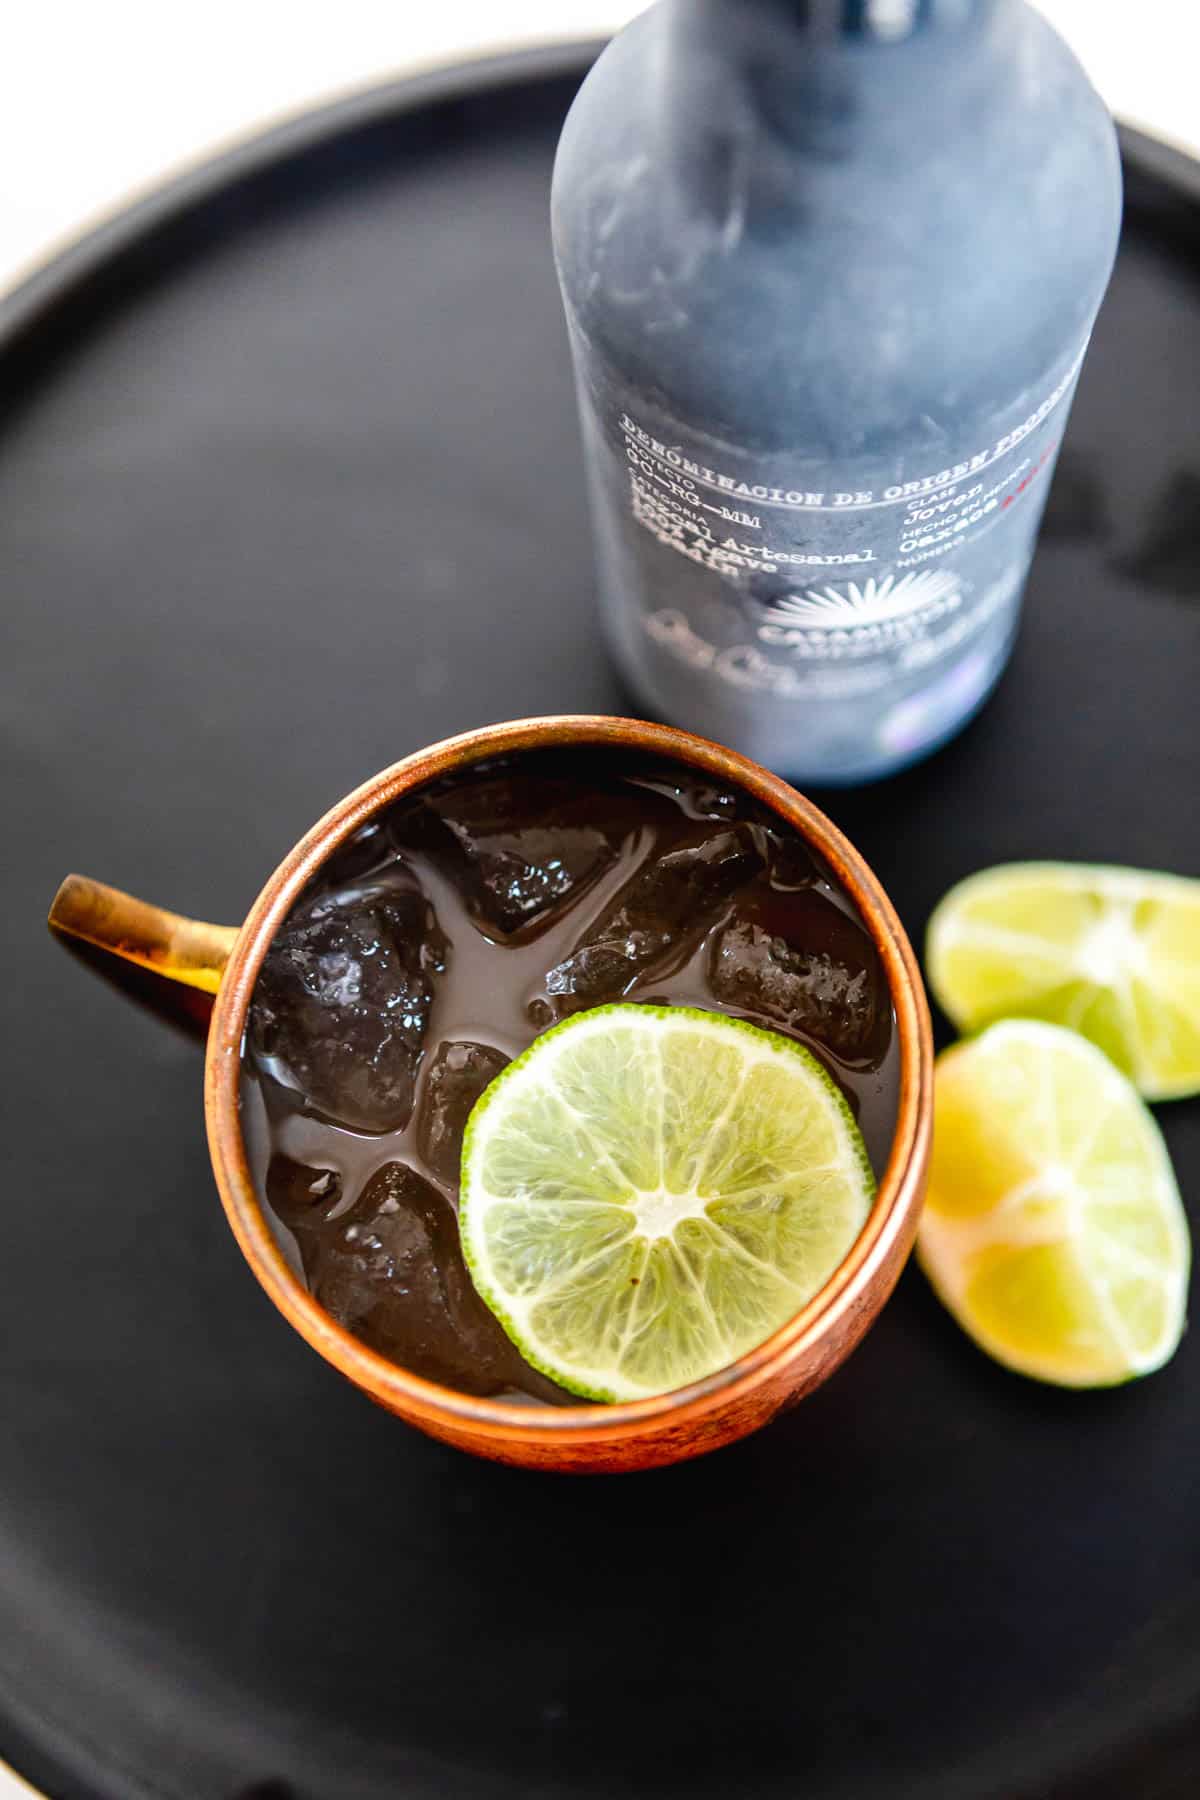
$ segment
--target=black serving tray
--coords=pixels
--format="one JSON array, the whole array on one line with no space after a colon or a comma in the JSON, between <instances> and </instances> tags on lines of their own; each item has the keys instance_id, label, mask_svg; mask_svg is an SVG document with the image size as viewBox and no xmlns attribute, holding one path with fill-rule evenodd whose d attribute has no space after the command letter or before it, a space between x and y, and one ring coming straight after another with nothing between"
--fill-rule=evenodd
<instances>
[{"instance_id":1,"label":"black serving tray","mask_svg":"<svg viewBox=\"0 0 1200 1800\"><path fill-rule=\"evenodd\" d=\"M80 244L7 301L0 318L0 530L4 839L4 1223L0 1251L0 1751L56 1800L796 1800L1182 1800L1200 1787L1200 1338L1144 1384L1086 1396L1038 1388L988 1363L942 1314L914 1268L862 1349L826 1388L760 1436L708 1460L649 1476L568 1481L490 1467L428 1441L372 1407L290 1333L245 1269L216 1201L203 1141L198 1053L84 975L44 934L46 903L70 866L199 916L237 922L283 851L344 790L419 745L488 720L548 711L624 709L592 620L588 534L568 361L547 237L548 182L557 129L591 51L581 46L479 64L392 86L302 120L188 177ZM1076 405L1011 670L981 718L943 754L881 788L830 797L829 808L878 869L915 938L944 888L979 865L1024 856L1113 860L1200 873L1200 175L1186 158L1127 132L1128 214L1123 249ZM1200 1207L1200 1105L1160 1109L1187 1200Z\"/></svg>"}]
</instances>

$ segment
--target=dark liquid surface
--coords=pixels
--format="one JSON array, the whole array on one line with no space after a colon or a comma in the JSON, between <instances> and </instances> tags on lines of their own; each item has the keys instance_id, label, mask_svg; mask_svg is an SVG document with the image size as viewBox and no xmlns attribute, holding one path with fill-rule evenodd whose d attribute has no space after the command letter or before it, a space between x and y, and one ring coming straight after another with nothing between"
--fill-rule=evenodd
<instances>
[{"instance_id":1,"label":"dark liquid surface","mask_svg":"<svg viewBox=\"0 0 1200 1800\"><path fill-rule=\"evenodd\" d=\"M259 977L247 1032L243 1113L251 1159L288 1253L322 1306L370 1346L416 1373L471 1393L570 1400L524 1362L472 1287L460 1250L456 1216L461 1139L470 1109L491 1080L543 1030L585 1008L622 1000L696 1006L730 1014L790 1035L814 1051L849 1097L878 1175L886 1162L897 1114L898 1060L890 999L876 951L845 893L795 834L751 800L681 767L595 751L528 754L481 766L408 798L380 816L326 863L274 942Z\"/></svg>"}]
</instances>

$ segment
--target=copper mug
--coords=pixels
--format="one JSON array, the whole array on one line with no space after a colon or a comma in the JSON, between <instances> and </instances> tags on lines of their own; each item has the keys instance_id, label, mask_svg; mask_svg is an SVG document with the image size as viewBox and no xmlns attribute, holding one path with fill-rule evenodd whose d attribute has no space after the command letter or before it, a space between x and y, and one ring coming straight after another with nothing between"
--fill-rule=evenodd
<instances>
[{"instance_id":1,"label":"copper mug","mask_svg":"<svg viewBox=\"0 0 1200 1800\"><path fill-rule=\"evenodd\" d=\"M751 1432L825 1380L859 1342L887 1300L911 1248L926 1181L931 1130L932 1048L928 1010L914 954L888 899L861 857L824 815L783 781L731 750L667 727L603 716L532 719L475 730L408 757L348 795L314 826L268 879L240 930L187 920L77 875L64 880L50 911L49 925L88 953L109 952L125 961L131 976L173 996L176 1009L207 1022L205 1109L210 1156L225 1213L250 1267L276 1306L313 1348L380 1405L435 1437L487 1458L554 1471L628 1470L669 1464L716 1448ZM894 1139L868 1220L844 1261L814 1298L771 1337L728 1367L675 1392L630 1403L540 1408L469 1395L418 1377L368 1348L321 1309L283 1258L252 1179L240 1123L239 1075L247 1013L263 956L305 887L328 856L381 810L421 785L499 754L565 747L609 746L675 760L745 792L777 814L820 854L853 900L881 958L895 1013L900 1059L900 1093Z\"/></svg>"}]
</instances>

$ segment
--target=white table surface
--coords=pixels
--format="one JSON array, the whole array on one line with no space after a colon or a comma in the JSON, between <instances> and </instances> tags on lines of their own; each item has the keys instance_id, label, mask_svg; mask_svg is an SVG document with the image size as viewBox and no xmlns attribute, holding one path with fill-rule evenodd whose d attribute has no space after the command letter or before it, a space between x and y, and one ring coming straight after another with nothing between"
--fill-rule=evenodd
<instances>
[{"instance_id":1,"label":"white table surface","mask_svg":"<svg viewBox=\"0 0 1200 1800\"><path fill-rule=\"evenodd\" d=\"M310 0L208 0L204 8L184 8L157 0L75 0L71 6L28 5L6 20L0 75L0 293L12 286L82 231L176 172L309 106L418 68L523 44L603 34L640 12L643 0L356 0L327 5ZM1200 106L1195 75L1200 26L1192 0L1040 0L1041 8L1071 42L1115 113L1159 136L1200 153ZM33 1790L0 1764L0 1800L28 1800Z\"/></svg>"}]
</instances>

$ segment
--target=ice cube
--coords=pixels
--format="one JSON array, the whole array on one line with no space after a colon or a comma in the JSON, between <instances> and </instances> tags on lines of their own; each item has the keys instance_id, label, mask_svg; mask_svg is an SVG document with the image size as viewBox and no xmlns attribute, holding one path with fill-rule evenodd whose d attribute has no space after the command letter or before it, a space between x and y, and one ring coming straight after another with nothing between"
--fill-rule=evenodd
<instances>
[{"instance_id":1,"label":"ice cube","mask_svg":"<svg viewBox=\"0 0 1200 1800\"><path fill-rule=\"evenodd\" d=\"M424 850L463 891L472 920L489 935L508 937L544 919L598 877L615 859L623 835L633 824L630 802L625 796L581 792L577 784L538 777L491 775L428 796L397 818L394 834L401 848Z\"/></svg>"},{"instance_id":2,"label":"ice cube","mask_svg":"<svg viewBox=\"0 0 1200 1800\"><path fill-rule=\"evenodd\" d=\"M328 1313L372 1348L420 1376L475 1393L493 1393L512 1386L523 1370L517 1352L470 1282L462 1256L457 1221L450 1203L427 1181L407 1165L392 1161L377 1170L350 1206L341 1209L340 1184L332 1173L306 1167L276 1154L267 1176L268 1199L295 1236L310 1291ZM330 1187L314 1192L328 1174Z\"/></svg>"},{"instance_id":3,"label":"ice cube","mask_svg":"<svg viewBox=\"0 0 1200 1800\"><path fill-rule=\"evenodd\" d=\"M733 895L765 867L763 833L744 822L731 828L693 832L670 850L644 863L569 957L549 970L544 987L558 1017L620 998L642 976L662 977L677 968L724 911Z\"/></svg>"},{"instance_id":4,"label":"ice cube","mask_svg":"<svg viewBox=\"0 0 1200 1800\"><path fill-rule=\"evenodd\" d=\"M326 888L365 884L389 865L395 863L395 853L383 823L377 818L358 829L333 852L323 868L323 883Z\"/></svg>"},{"instance_id":5,"label":"ice cube","mask_svg":"<svg viewBox=\"0 0 1200 1800\"><path fill-rule=\"evenodd\" d=\"M687 817L698 821L715 820L732 823L745 816L747 805L745 797L733 789L711 782L681 778L671 782L652 776L635 779L637 785L647 787L650 791L669 794L673 803Z\"/></svg>"},{"instance_id":6,"label":"ice cube","mask_svg":"<svg viewBox=\"0 0 1200 1800\"><path fill-rule=\"evenodd\" d=\"M788 892L810 887L821 879L821 870L813 853L802 839L789 833L783 834L772 831L770 835L770 883L773 888Z\"/></svg>"},{"instance_id":7,"label":"ice cube","mask_svg":"<svg viewBox=\"0 0 1200 1800\"><path fill-rule=\"evenodd\" d=\"M274 940L260 971L250 1013L248 1046L261 1071L300 1097L302 1108L357 1131L376 1133L404 1127L411 1116L417 1067L433 1000L434 979L445 967L449 949L427 899L414 882L389 882L326 894L295 911Z\"/></svg>"},{"instance_id":8,"label":"ice cube","mask_svg":"<svg viewBox=\"0 0 1200 1800\"><path fill-rule=\"evenodd\" d=\"M463 1136L469 1115L477 1100L511 1059L492 1047L472 1042L443 1042L428 1070L418 1112L418 1141L422 1159L435 1174L448 1183L458 1182Z\"/></svg>"},{"instance_id":9,"label":"ice cube","mask_svg":"<svg viewBox=\"0 0 1200 1800\"><path fill-rule=\"evenodd\" d=\"M844 1063L874 1068L884 1057L891 1037L892 1015L887 984L875 947L864 929L816 887L791 893L760 888L739 905L737 915L714 937L709 960L710 989L720 1002L767 1025L809 1038Z\"/></svg>"},{"instance_id":10,"label":"ice cube","mask_svg":"<svg viewBox=\"0 0 1200 1800\"><path fill-rule=\"evenodd\" d=\"M266 1178L267 1197L272 1209L299 1239L305 1233L319 1228L340 1205L342 1192L342 1178L336 1170L307 1166L278 1154L272 1156Z\"/></svg>"}]
</instances>

